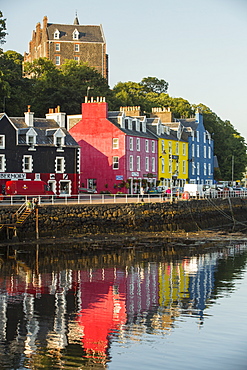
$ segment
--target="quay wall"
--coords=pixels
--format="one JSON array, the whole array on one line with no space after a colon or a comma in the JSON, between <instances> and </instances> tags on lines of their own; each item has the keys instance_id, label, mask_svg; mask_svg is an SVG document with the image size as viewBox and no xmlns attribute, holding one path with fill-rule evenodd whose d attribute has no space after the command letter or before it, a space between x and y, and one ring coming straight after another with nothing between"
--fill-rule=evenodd
<instances>
[{"instance_id":1,"label":"quay wall","mask_svg":"<svg viewBox=\"0 0 247 370\"><path fill-rule=\"evenodd\" d=\"M187 232L216 227L226 228L239 227L243 229L247 220L247 200L240 198L228 198L224 199L217 199L180 201L172 203L167 202L161 203L98 204L90 205L73 204L69 205L43 205L38 208L38 227L39 237L65 236L69 236L81 234L112 233L130 233L136 231L140 232L177 231L183 231ZM36 234L36 225L35 211L20 228L17 229L17 234L20 240L26 240L26 238L35 238ZM0 207L0 223L8 223L13 222L13 215L18 207L12 206ZM8 236L6 231L1 230L0 237L1 240L10 237L11 229L9 229Z\"/></svg>"}]
</instances>

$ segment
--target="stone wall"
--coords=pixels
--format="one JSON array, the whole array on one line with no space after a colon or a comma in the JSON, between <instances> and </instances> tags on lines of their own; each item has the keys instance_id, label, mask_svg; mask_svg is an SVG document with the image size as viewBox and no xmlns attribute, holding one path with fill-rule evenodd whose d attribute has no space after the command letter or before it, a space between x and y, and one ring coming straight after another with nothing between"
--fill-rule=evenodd
<instances>
[{"instance_id":1,"label":"stone wall","mask_svg":"<svg viewBox=\"0 0 247 370\"><path fill-rule=\"evenodd\" d=\"M61 236L94 233L121 233L125 232L130 233L136 231L154 232L163 231L177 231L182 230L187 232L214 227L232 227L234 225L244 227L244 223L247 218L247 200L239 198L231 199L197 200L175 202L171 204L169 202L161 203L110 204L84 205L73 204L75 205L40 206L38 213L38 228L40 237L49 236ZM22 240L27 237L31 238L35 238L36 222L34 213L22 227L17 230L18 237ZM17 208L13 206L0 208L0 223L10 223L13 215ZM1 239L6 238L6 233L1 232Z\"/></svg>"}]
</instances>

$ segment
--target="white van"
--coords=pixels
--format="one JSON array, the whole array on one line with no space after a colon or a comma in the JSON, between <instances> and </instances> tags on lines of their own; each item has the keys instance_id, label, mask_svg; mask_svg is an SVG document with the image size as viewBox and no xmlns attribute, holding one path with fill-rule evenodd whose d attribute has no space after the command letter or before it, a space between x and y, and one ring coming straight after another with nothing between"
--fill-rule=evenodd
<instances>
[{"instance_id":1,"label":"white van","mask_svg":"<svg viewBox=\"0 0 247 370\"><path fill-rule=\"evenodd\" d=\"M184 192L188 192L192 198L193 197L200 196L201 198L204 194L204 185L200 184L185 184L184 188Z\"/></svg>"}]
</instances>

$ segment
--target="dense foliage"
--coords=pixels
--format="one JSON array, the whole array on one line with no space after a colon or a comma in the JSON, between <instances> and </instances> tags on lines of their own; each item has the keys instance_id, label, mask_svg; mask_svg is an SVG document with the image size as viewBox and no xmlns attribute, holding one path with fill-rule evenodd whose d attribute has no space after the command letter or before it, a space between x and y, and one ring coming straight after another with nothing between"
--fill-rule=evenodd
<instances>
[{"instance_id":1,"label":"dense foliage","mask_svg":"<svg viewBox=\"0 0 247 370\"><path fill-rule=\"evenodd\" d=\"M81 110L81 104L86 96L90 97L104 96L109 106L109 110L119 110L119 106L140 106L142 111L148 115L154 107L170 107L175 118L187 118L193 116L196 108L200 107L203 114L205 127L213 136L215 147L215 154L218 160L219 168L215 173L217 179L230 180L237 180L241 179L247 165L246 146L244 139L234 128L230 121L222 121L217 115L204 105L193 106L186 100L182 98L171 98L167 92L169 83L164 80L153 77L144 77L141 82L119 82L111 91L106 80L95 69L89 68L87 64L69 60L59 69L55 67L51 61L45 58L40 58L31 63L26 63L24 67L25 74L30 78L23 77L23 56L15 51L3 52L0 48L0 111L4 111L10 116L22 116L29 104L37 116L44 117L48 110L59 105L62 111L68 114L79 114ZM6 29L6 22L0 10L0 44L5 43Z\"/></svg>"}]
</instances>

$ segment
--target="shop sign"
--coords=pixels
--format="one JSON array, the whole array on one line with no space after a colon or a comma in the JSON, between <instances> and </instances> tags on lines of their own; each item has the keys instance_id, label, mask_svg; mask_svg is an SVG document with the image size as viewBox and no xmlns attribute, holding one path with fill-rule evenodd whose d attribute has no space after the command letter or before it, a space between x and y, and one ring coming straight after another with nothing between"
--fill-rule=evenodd
<instances>
[{"instance_id":1,"label":"shop sign","mask_svg":"<svg viewBox=\"0 0 247 370\"><path fill-rule=\"evenodd\" d=\"M139 176L139 172L132 172L132 176Z\"/></svg>"},{"instance_id":2,"label":"shop sign","mask_svg":"<svg viewBox=\"0 0 247 370\"><path fill-rule=\"evenodd\" d=\"M123 175L116 175L116 180L123 180Z\"/></svg>"},{"instance_id":3,"label":"shop sign","mask_svg":"<svg viewBox=\"0 0 247 370\"><path fill-rule=\"evenodd\" d=\"M26 179L26 173L0 173L0 179L13 180L22 180Z\"/></svg>"}]
</instances>

